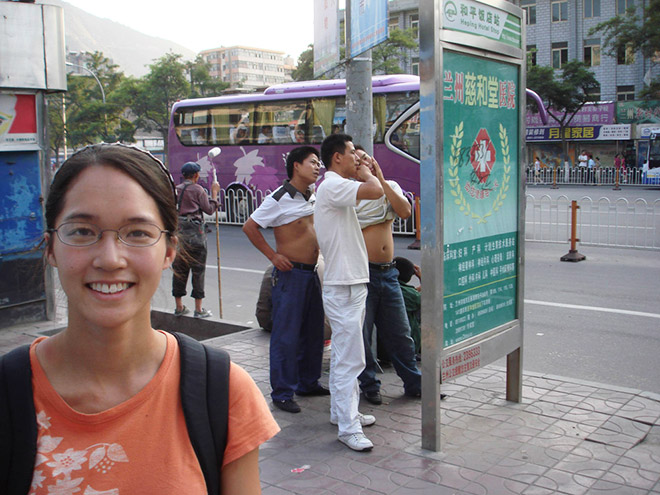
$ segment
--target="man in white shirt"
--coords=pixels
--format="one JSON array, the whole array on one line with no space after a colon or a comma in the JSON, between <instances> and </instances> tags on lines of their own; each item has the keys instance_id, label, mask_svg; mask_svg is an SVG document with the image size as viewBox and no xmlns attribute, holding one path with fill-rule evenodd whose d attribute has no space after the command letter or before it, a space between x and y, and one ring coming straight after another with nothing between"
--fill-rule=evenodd
<instances>
[{"instance_id":1,"label":"man in white shirt","mask_svg":"<svg viewBox=\"0 0 660 495\"><path fill-rule=\"evenodd\" d=\"M267 197L244 224L243 230L250 240L270 261L274 266L272 273L272 324L270 348L270 365L271 397L274 405L280 409L292 413L301 412L300 406L294 399L294 393L302 396L329 395L329 391L318 382L322 371L324 316L320 282L316 272L319 249L313 223L315 197L311 188L318 178L320 163L317 150L309 145L293 149L288 155L286 163L289 180ZM259 229L274 227L276 251L269 245Z\"/></svg>"},{"instance_id":2,"label":"man in white shirt","mask_svg":"<svg viewBox=\"0 0 660 495\"><path fill-rule=\"evenodd\" d=\"M383 188L367 167L358 164L351 136L344 134L332 134L324 139L321 148L321 157L327 170L324 180L318 188L314 224L320 248L325 261L323 292L324 309L332 329L331 363L330 368L331 422L338 425L338 440L354 450L361 451L373 449L373 443L363 434L362 427L376 423L373 416L360 414L358 410L359 396L358 377L365 367L365 354L362 334L369 277L368 255L355 210L358 201L365 199L377 199L384 194Z\"/></svg>"}]
</instances>

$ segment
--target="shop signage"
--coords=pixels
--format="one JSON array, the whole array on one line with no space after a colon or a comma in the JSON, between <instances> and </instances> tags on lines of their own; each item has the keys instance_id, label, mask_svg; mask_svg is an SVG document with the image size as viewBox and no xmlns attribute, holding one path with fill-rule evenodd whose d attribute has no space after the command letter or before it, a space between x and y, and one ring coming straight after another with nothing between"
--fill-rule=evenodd
<instances>
[{"instance_id":1,"label":"shop signage","mask_svg":"<svg viewBox=\"0 0 660 495\"><path fill-rule=\"evenodd\" d=\"M576 114L571 121L571 125L575 126L584 125L597 125L614 124L615 107L615 103L611 102L610 103L588 104L582 107ZM527 127L545 127L538 113L533 113L528 111L526 115L526 123ZM548 127L559 127L559 123L551 117L549 117ZM551 108L547 111L556 115L562 115L563 113Z\"/></svg>"},{"instance_id":2,"label":"shop signage","mask_svg":"<svg viewBox=\"0 0 660 495\"><path fill-rule=\"evenodd\" d=\"M631 139L631 125L627 124L613 124L611 125L574 126L564 128L564 137L569 140L574 141L609 140L627 140ZM562 141L561 130L559 127L528 127L526 130L526 142L535 141Z\"/></svg>"},{"instance_id":3,"label":"shop signage","mask_svg":"<svg viewBox=\"0 0 660 495\"><path fill-rule=\"evenodd\" d=\"M617 107L616 112L618 123L635 123L639 124L648 123L660 123L660 100L649 100L645 101L633 101L617 102Z\"/></svg>"},{"instance_id":4,"label":"shop signage","mask_svg":"<svg viewBox=\"0 0 660 495\"><path fill-rule=\"evenodd\" d=\"M0 149L24 149L25 146L32 147L38 143L37 126L36 103L34 94L24 94L0 93Z\"/></svg>"}]
</instances>

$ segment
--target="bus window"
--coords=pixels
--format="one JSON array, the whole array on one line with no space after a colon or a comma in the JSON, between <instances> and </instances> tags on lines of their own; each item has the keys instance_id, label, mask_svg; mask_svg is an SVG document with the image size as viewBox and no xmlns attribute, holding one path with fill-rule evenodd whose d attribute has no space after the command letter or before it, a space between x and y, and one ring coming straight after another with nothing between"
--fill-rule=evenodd
<instances>
[{"instance_id":1,"label":"bus window","mask_svg":"<svg viewBox=\"0 0 660 495\"><path fill-rule=\"evenodd\" d=\"M420 112L416 112L403 122L402 121L398 127L394 129L390 137L391 144L413 157L419 159L420 155L419 113ZM392 122L388 122L388 129L392 124Z\"/></svg>"},{"instance_id":2,"label":"bus window","mask_svg":"<svg viewBox=\"0 0 660 495\"><path fill-rule=\"evenodd\" d=\"M182 144L191 146L208 144L209 135L208 134L208 110L204 109L190 109L186 108L176 114L174 119L176 128L177 135Z\"/></svg>"},{"instance_id":3,"label":"bus window","mask_svg":"<svg viewBox=\"0 0 660 495\"><path fill-rule=\"evenodd\" d=\"M306 128L307 101L303 100L296 101L281 101L270 103L265 103L258 105L255 111L254 120L258 129L257 144L288 144L301 142L305 142Z\"/></svg>"}]
</instances>

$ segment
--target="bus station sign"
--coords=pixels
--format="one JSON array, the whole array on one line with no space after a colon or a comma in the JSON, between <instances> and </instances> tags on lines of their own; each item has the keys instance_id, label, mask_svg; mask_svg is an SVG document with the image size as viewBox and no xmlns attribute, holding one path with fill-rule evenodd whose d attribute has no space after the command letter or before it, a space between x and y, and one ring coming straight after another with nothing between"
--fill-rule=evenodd
<instances>
[{"instance_id":1,"label":"bus station sign","mask_svg":"<svg viewBox=\"0 0 660 495\"><path fill-rule=\"evenodd\" d=\"M525 100L525 29L522 9L505 0L449 0L440 3L433 0L420 0L420 137L421 240L424 287L422 299L422 449L440 450L440 383L453 380L503 357L507 358L506 400L519 402L522 397L522 365L524 250L524 188L521 176L524 142Z\"/></svg>"}]
</instances>

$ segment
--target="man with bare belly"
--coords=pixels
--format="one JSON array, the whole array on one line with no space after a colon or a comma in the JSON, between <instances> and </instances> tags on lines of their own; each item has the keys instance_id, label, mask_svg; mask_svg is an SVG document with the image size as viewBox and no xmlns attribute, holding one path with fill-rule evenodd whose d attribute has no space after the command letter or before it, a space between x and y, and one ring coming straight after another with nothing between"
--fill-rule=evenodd
<instances>
[{"instance_id":1,"label":"man with bare belly","mask_svg":"<svg viewBox=\"0 0 660 495\"><path fill-rule=\"evenodd\" d=\"M394 244L392 230L392 224L396 215L406 220L411 214L411 206L397 182L385 180L377 161L357 145L356 153L361 163L369 167L381 184L385 193L381 198L374 200L363 200L359 202L356 211L366 246L369 263L369 275L368 292L363 330L366 364L364 371L359 376L360 386L366 400L373 404L378 405L382 403L380 388L381 382L376 377L377 363L371 349L373 329L375 323L379 337L389 355L396 372L403 382L405 395L413 397L421 397L421 374L416 364L414 345L394 262Z\"/></svg>"},{"instance_id":2,"label":"man with bare belly","mask_svg":"<svg viewBox=\"0 0 660 495\"><path fill-rule=\"evenodd\" d=\"M316 272L319 249L313 222L315 196L310 188L318 178L320 163L317 149L309 146L297 147L289 153L286 164L289 180L267 197L259 207L243 225L243 230L249 239L274 265L272 277L272 328L270 346L270 378L272 390L271 397L275 406L287 412L296 413L302 410L294 398L294 393L301 395L329 395L329 390L320 384L323 344L324 315L320 282ZM273 227L276 245L276 251L266 241L259 229Z\"/></svg>"}]
</instances>

